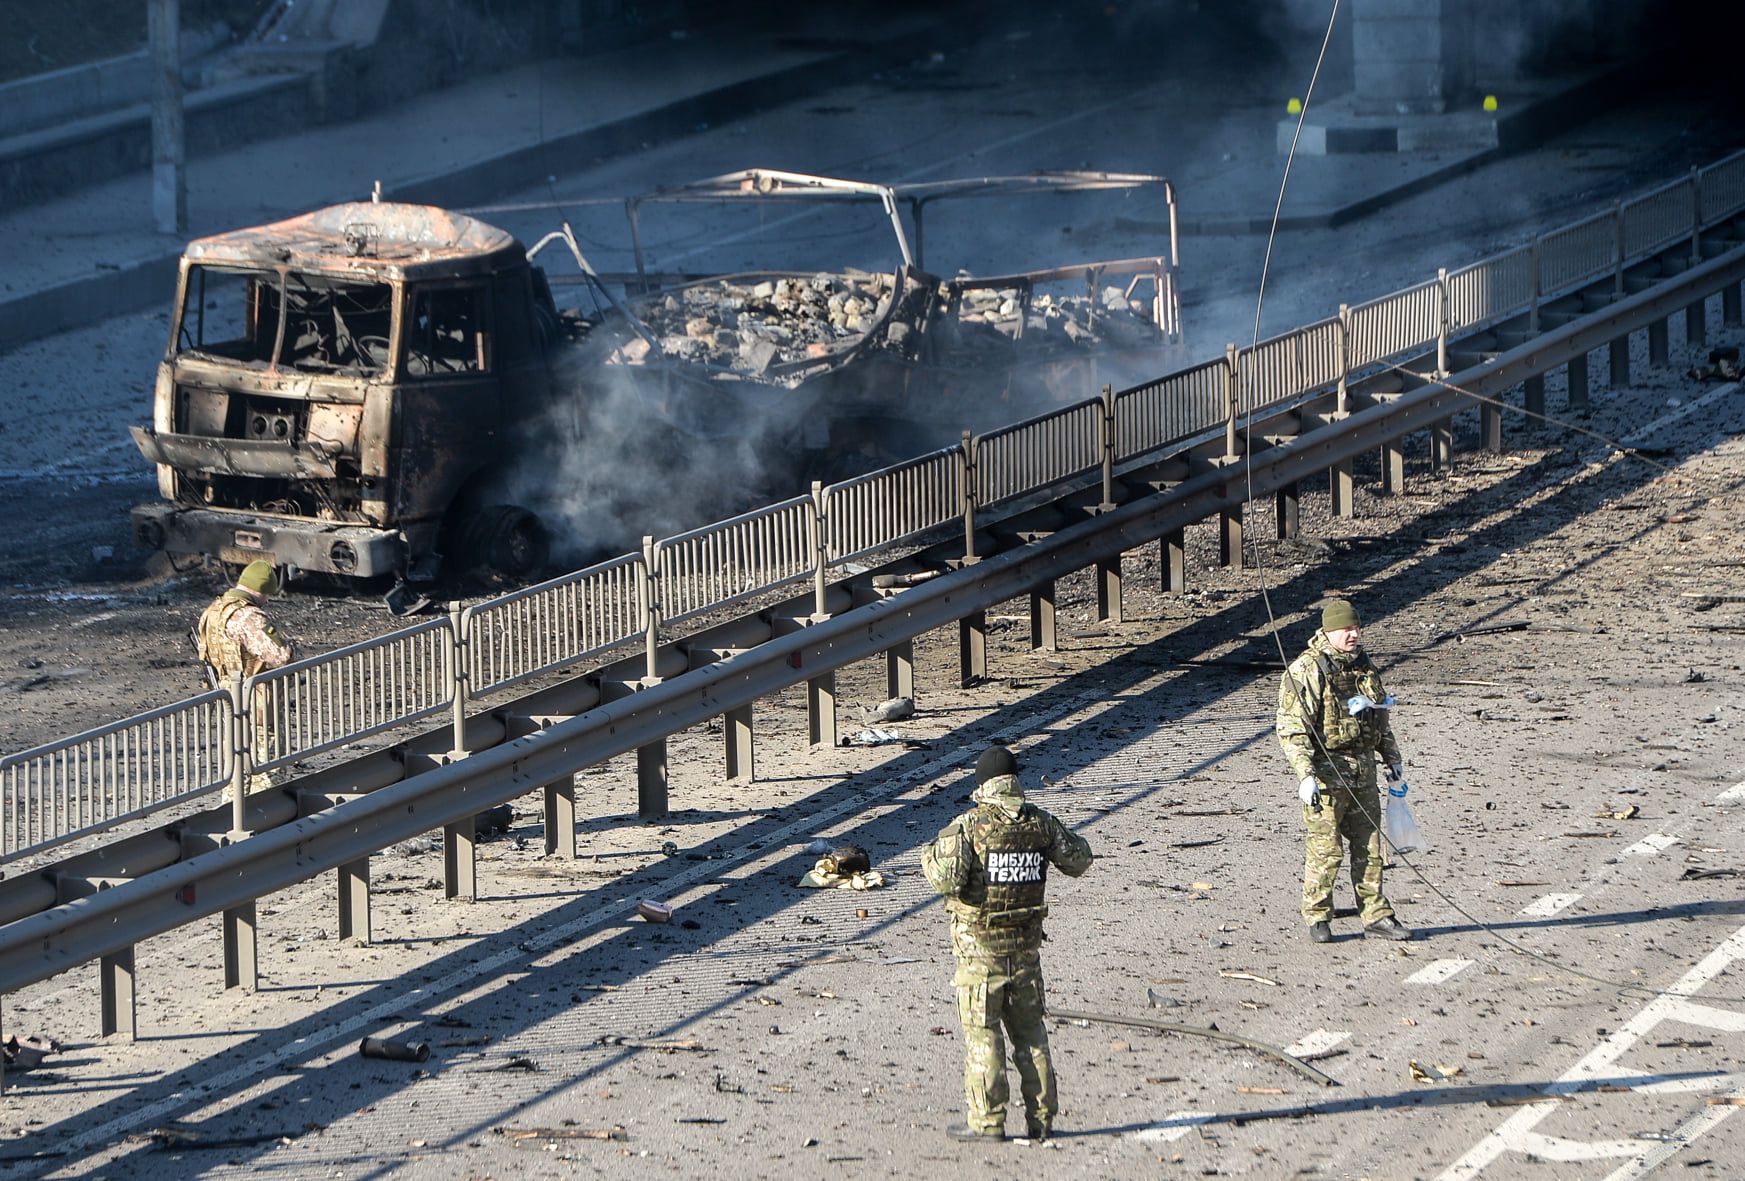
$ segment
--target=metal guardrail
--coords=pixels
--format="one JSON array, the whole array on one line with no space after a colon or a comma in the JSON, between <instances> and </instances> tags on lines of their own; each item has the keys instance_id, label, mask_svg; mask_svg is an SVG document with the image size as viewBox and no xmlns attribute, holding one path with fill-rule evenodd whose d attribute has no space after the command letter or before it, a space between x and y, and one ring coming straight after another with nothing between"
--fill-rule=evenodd
<instances>
[{"instance_id":1,"label":"metal guardrail","mask_svg":"<svg viewBox=\"0 0 1745 1181\"><path fill-rule=\"evenodd\" d=\"M219 787L252 754L254 701L261 693L272 734L263 768L340 746L567 665L642 635L655 642L658 627L811 575L821 584L827 569L960 519L973 537L976 508L1035 491L1103 464L1106 482L1113 467L1223 425L1233 441L1238 417L1349 380L1354 373L1434 348L1439 368L1446 364L1449 335L1503 321L1690 238L1692 259L1701 257L1700 234L1745 210L1745 151L1512 250L1379 299L1342 309L1340 315L1102 399L1089 401L767 508L653 544L653 548L469 608L454 620L432 621L257 677L245 689L246 708L233 709L226 693L210 694L0 760L0 863Z\"/></svg>"}]
</instances>

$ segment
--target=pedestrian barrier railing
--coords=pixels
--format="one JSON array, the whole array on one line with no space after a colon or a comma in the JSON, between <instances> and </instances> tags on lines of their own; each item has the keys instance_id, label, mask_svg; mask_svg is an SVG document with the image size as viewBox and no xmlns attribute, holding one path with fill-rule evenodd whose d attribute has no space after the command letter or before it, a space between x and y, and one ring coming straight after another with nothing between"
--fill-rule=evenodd
<instances>
[{"instance_id":1,"label":"pedestrian barrier railing","mask_svg":"<svg viewBox=\"0 0 1745 1181\"><path fill-rule=\"evenodd\" d=\"M629 555L390 634L254 677L235 702L227 691L211 694L0 759L0 863L207 792L232 779L239 769L268 769L383 732L532 678L574 665L639 637L656 644L660 627L810 577L821 587L829 569L960 520L973 539L977 510L1101 468L1108 488L1114 468L1223 426L1234 449L1240 416L1324 391L1407 356L1434 352L1438 369L1446 363L1450 333L1477 330L1529 311L1690 238L1689 258L1701 257L1703 232L1745 211L1744 151L1596 215L1551 231L1528 244L1375 300L1341 309L1339 315L1126 390L1109 393L788 501L648 545Z\"/></svg>"},{"instance_id":2,"label":"pedestrian barrier railing","mask_svg":"<svg viewBox=\"0 0 1745 1181\"><path fill-rule=\"evenodd\" d=\"M1447 277L1450 332L1462 332L1518 314L1528 309L1534 301L1535 263L1534 247L1527 246L1486 259L1449 273Z\"/></svg>"},{"instance_id":3,"label":"pedestrian barrier railing","mask_svg":"<svg viewBox=\"0 0 1745 1181\"><path fill-rule=\"evenodd\" d=\"M1092 399L974 438L976 505L987 506L1047 486L1096 468L1103 460L1105 413L1101 399Z\"/></svg>"},{"instance_id":4,"label":"pedestrian barrier railing","mask_svg":"<svg viewBox=\"0 0 1745 1181\"><path fill-rule=\"evenodd\" d=\"M468 689L471 696L481 696L599 655L647 631L648 573L641 555L627 555L469 607L462 614Z\"/></svg>"},{"instance_id":5,"label":"pedestrian barrier railing","mask_svg":"<svg viewBox=\"0 0 1745 1181\"><path fill-rule=\"evenodd\" d=\"M901 540L960 518L964 510L965 458L961 447L944 449L831 486L824 491L826 527L824 550L831 566L889 546Z\"/></svg>"},{"instance_id":6,"label":"pedestrian barrier railing","mask_svg":"<svg viewBox=\"0 0 1745 1181\"><path fill-rule=\"evenodd\" d=\"M1694 206L1697 189L1691 179L1687 178L1663 186L1619 208L1621 255L1627 259L1658 250L1689 235L1694 219Z\"/></svg>"},{"instance_id":7,"label":"pedestrian barrier railing","mask_svg":"<svg viewBox=\"0 0 1745 1181\"><path fill-rule=\"evenodd\" d=\"M818 564L818 520L814 498L806 495L657 542L655 548L662 621L670 623L736 602L812 575Z\"/></svg>"},{"instance_id":8,"label":"pedestrian barrier railing","mask_svg":"<svg viewBox=\"0 0 1745 1181\"><path fill-rule=\"evenodd\" d=\"M10 856L52 846L217 789L229 781L234 723L230 693L218 690L0 759L0 849Z\"/></svg>"},{"instance_id":9,"label":"pedestrian barrier railing","mask_svg":"<svg viewBox=\"0 0 1745 1181\"><path fill-rule=\"evenodd\" d=\"M243 683L243 699L251 741L250 756L255 771L267 771L439 712L454 702L455 682L448 620L433 620L255 675Z\"/></svg>"},{"instance_id":10,"label":"pedestrian barrier railing","mask_svg":"<svg viewBox=\"0 0 1745 1181\"><path fill-rule=\"evenodd\" d=\"M1116 462L1125 463L1156 448L1161 442L1189 438L1224 423L1230 410L1231 376L1226 359L1220 358L1121 392L1116 397Z\"/></svg>"}]
</instances>

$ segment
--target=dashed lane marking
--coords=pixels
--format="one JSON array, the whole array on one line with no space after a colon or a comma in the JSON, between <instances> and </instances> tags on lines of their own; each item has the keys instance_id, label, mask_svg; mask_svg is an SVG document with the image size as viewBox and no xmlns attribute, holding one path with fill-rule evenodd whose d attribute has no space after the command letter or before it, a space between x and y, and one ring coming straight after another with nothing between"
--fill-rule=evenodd
<instances>
[{"instance_id":1,"label":"dashed lane marking","mask_svg":"<svg viewBox=\"0 0 1745 1181\"><path fill-rule=\"evenodd\" d=\"M1473 964L1475 960L1460 958L1450 958L1436 961L1406 978L1405 983L1420 985L1435 985L1443 983Z\"/></svg>"},{"instance_id":2,"label":"dashed lane marking","mask_svg":"<svg viewBox=\"0 0 1745 1181\"><path fill-rule=\"evenodd\" d=\"M1739 1088L1739 1074L1661 1078L1618 1064L1619 1060L1658 1024L1671 1021L1728 1031L1745 1028L1745 1015L1697 1003L1689 997L1745 956L1745 927L1739 928L1668 989L1660 993L1553 1083L1542 1089L1545 1095L1568 1095L1601 1081L1629 1078L1635 1091L1697 1094L1704 1091L1729 1094ZM1721 1122L1698 1115L1662 1142L1641 1139L1582 1142L1540 1135L1532 1130L1559 1105L1538 1105L1521 1108L1439 1175L1436 1181L1471 1181L1508 1152L1544 1157L1557 1153L1587 1152L1585 1156L1568 1155L1552 1158L1566 1160L1633 1157L1607 1181L1641 1177L1659 1162ZM1709 1110L1732 1111L1729 1106Z\"/></svg>"},{"instance_id":3,"label":"dashed lane marking","mask_svg":"<svg viewBox=\"0 0 1745 1181\"><path fill-rule=\"evenodd\" d=\"M1623 850L1620 856L1652 856L1679 842L1679 838L1665 834L1654 833Z\"/></svg>"},{"instance_id":4,"label":"dashed lane marking","mask_svg":"<svg viewBox=\"0 0 1745 1181\"><path fill-rule=\"evenodd\" d=\"M1351 1034L1345 1031L1331 1031L1324 1029L1319 1029L1285 1048L1285 1052L1295 1057L1305 1058L1324 1053L1337 1047L1349 1039Z\"/></svg>"},{"instance_id":5,"label":"dashed lane marking","mask_svg":"<svg viewBox=\"0 0 1745 1181\"><path fill-rule=\"evenodd\" d=\"M1522 916L1545 918L1549 918L1564 910L1582 897L1580 893L1570 893L1566 894L1550 894L1542 897L1519 912Z\"/></svg>"},{"instance_id":6,"label":"dashed lane marking","mask_svg":"<svg viewBox=\"0 0 1745 1181\"><path fill-rule=\"evenodd\" d=\"M1745 781L1725 790L1718 795L1715 802L1720 803L1726 803L1745 802Z\"/></svg>"},{"instance_id":7,"label":"dashed lane marking","mask_svg":"<svg viewBox=\"0 0 1745 1181\"><path fill-rule=\"evenodd\" d=\"M1217 1113L1196 1111L1178 1111L1172 1113L1161 1122L1132 1133L1134 1139L1147 1142L1171 1142L1179 1139L1195 1128L1210 1121Z\"/></svg>"}]
</instances>

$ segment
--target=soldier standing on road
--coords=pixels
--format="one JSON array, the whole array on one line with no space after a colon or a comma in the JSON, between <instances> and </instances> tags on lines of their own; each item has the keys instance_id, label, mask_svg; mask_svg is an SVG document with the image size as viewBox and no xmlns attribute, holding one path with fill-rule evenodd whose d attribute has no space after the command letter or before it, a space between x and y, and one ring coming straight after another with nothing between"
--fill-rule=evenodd
<instances>
[{"instance_id":1,"label":"soldier standing on road","mask_svg":"<svg viewBox=\"0 0 1745 1181\"><path fill-rule=\"evenodd\" d=\"M1051 864L1073 878L1085 873L1094 858L1088 844L1049 813L1025 802L1014 754L1003 746L992 746L977 759L974 808L958 817L923 851L922 866L928 880L947 900L957 967L954 980L966 1042L965 1087L967 1122L947 1129L954 1139L1002 1140L1009 1092L1001 1025L1010 1034L1026 1112L1026 1133L1031 1140L1047 1140L1057 1108L1056 1087L1044 1018L1045 1000L1040 958L1047 866Z\"/></svg>"},{"instance_id":2,"label":"soldier standing on road","mask_svg":"<svg viewBox=\"0 0 1745 1181\"><path fill-rule=\"evenodd\" d=\"M1376 757L1388 765L1395 779L1402 775L1402 756L1391 730L1389 711L1392 703L1372 662L1360 646L1360 621L1352 603L1333 599L1324 605L1321 628L1283 674L1275 730L1298 783L1307 837L1301 914L1315 943L1332 941L1333 889L1342 857L1341 838L1349 846L1352 876L1365 932L1384 938L1409 941L1414 933L1399 922L1381 888L1384 854L1379 827L1382 816L1377 784Z\"/></svg>"},{"instance_id":3,"label":"soldier standing on road","mask_svg":"<svg viewBox=\"0 0 1745 1181\"><path fill-rule=\"evenodd\" d=\"M220 687L227 686L238 673L246 679L260 672L285 665L295 657L292 646L282 638L264 610L265 601L280 591L280 580L274 565L264 560L255 560L242 570L236 585L211 603L202 613L195 630L197 657L214 671ZM272 749L270 719L265 693L257 689L251 712L252 756L255 767L268 760ZM272 785L269 775L257 772L250 776L249 790L256 791Z\"/></svg>"}]
</instances>

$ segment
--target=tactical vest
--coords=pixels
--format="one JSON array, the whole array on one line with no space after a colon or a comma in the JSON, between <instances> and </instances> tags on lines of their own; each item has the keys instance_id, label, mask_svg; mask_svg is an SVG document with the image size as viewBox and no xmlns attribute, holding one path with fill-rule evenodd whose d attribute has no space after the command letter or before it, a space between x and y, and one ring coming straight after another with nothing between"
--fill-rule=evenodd
<instances>
[{"instance_id":1,"label":"tactical vest","mask_svg":"<svg viewBox=\"0 0 1745 1181\"><path fill-rule=\"evenodd\" d=\"M1026 805L1015 820L996 807L982 806L963 819L963 831L974 852L968 882L958 896L947 903L951 913L971 926L978 940L990 954L1007 954L1039 943L1041 922L1049 912L1044 902L1051 835L1036 808Z\"/></svg>"},{"instance_id":2,"label":"tactical vest","mask_svg":"<svg viewBox=\"0 0 1745 1181\"><path fill-rule=\"evenodd\" d=\"M1350 713L1347 702L1352 697L1363 693L1380 702L1384 696L1379 675L1367 654L1359 654L1356 659L1341 663L1324 652L1317 652L1315 658L1323 677L1320 716L1323 743L1329 751L1366 753L1374 750L1380 742L1384 715L1380 709L1367 710L1355 717Z\"/></svg>"},{"instance_id":3,"label":"tactical vest","mask_svg":"<svg viewBox=\"0 0 1745 1181\"><path fill-rule=\"evenodd\" d=\"M245 678L260 672L264 666L245 649L240 642L228 634L228 624L239 611L254 604L239 592L233 590L225 593L202 613L196 633L196 645L198 658L215 669L221 680L226 682L240 671Z\"/></svg>"}]
</instances>

